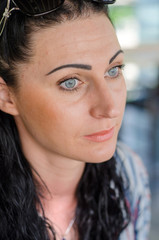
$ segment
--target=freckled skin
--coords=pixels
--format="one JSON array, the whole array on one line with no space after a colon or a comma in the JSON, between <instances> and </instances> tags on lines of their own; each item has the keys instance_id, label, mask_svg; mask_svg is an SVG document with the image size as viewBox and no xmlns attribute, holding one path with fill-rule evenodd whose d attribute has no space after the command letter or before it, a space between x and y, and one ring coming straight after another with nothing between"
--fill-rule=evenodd
<instances>
[{"instance_id":1,"label":"freckled skin","mask_svg":"<svg viewBox=\"0 0 159 240\"><path fill-rule=\"evenodd\" d=\"M58 161L58 164L70 161L91 162L101 162L111 158L115 150L118 132L120 128L125 107L126 93L125 83L122 75L116 79L112 79L105 77L105 73L112 67L123 63L123 54L119 54L110 66L108 61L120 48L114 29L108 19L103 15L93 15L89 18L85 19L79 19L61 24L54 27L41 30L33 35L34 51L34 56L31 62L20 66L18 71L19 77L18 82L20 86L14 95L18 113L15 117L15 119L19 132L23 150L28 160L32 163L36 160L53 162ZM105 142L97 143L85 139L84 136L90 134L111 128L115 126L115 132L112 138ZM58 83L61 79L76 75L80 80L80 85L78 91L69 92L60 90ZM62 69L48 76L45 75L55 68L61 65L75 63L88 64L92 66L92 70L88 70L68 68Z\"/></svg>"}]
</instances>

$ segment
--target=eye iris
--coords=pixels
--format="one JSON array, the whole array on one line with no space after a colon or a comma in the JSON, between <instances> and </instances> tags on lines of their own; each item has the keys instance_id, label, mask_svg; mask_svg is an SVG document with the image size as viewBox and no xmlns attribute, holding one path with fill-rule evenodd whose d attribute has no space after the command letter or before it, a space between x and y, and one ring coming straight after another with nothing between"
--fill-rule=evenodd
<instances>
[{"instance_id":1,"label":"eye iris","mask_svg":"<svg viewBox=\"0 0 159 240\"><path fill-rule=\"evenodd\" d=\"M65 82L65 86L68 88L72 88L75 87L76 84L76 80L74 79L70 79Z\"/></svg>"},{"instance_id":2,"label":"eye iris","mask_svg":"<svg viewBox=\"0 0 159 240\"><path fill-rule=\"evenodd\" d=\"M118 68L116 67L109 70L109 75L113 77L113 76L117 75L118 71Z\"/></svg>"}]
</instances>

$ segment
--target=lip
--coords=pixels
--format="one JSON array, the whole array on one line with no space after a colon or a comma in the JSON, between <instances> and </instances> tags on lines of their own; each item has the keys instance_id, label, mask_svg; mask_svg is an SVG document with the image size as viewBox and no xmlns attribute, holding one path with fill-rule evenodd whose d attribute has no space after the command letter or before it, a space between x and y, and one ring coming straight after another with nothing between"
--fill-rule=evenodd
<instances>
[{"instance_id":1,"label":"lip","mask_svg":"<svg viewBox=\"0 0 159 240\"><path fill-rule=\"evenodd\" d=\"M94 133L89 135L85 135L84 138L91 141L96 142L103 142L107 141L113 137L114 133L115 127L113 127L107 130L102 131Z\"/></svg>"}]
</instances>

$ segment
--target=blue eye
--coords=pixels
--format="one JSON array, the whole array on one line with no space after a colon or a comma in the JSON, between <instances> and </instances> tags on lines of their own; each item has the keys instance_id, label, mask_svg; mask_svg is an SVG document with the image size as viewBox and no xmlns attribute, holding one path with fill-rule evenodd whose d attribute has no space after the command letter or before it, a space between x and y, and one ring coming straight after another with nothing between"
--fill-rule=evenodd
<instances>
[{"instance_id":1,"label":"blue eye","mask_svg":"<svg viewBox=\"0 0 159 240\"><path fill-rule=\"evenodd\" d=\"M77 88L79 81L79 80L75 78L72 78L68 79L64 81L59 84L61 88L63 88L65 90L72 91L70 90L75 90Z\"/></svg>"},{"instance_id":2,"label":"blue eye","mask_svg":"<svg viewBox=\"0 0 159 240\"><path fill-rule=\"evenodd\" d=\"M114 77L118 75L119 68L118 67L114 67L108 71L108 73L110 77Z\"/></svg>"},{"instance_id":3,"label":"blue eye","mask_svg":"<svg viewBox=\"0 0 159 240\"><path fill-rule=\"evenodd\" d=\"M118 65L120 66L116 66L112 68L108 71L107 70L106 76L113 78L118 77L120 73L120 69L123 69L124 65Z\"/></svg>"}]
</instances>

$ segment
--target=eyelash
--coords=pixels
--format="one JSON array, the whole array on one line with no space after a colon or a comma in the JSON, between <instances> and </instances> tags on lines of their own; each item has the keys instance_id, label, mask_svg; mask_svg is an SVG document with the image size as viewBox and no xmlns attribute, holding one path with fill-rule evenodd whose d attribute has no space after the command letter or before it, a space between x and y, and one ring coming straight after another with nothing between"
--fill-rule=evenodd
<instances>
[{"instance_id":1,"label":"eyelash","mask_svg":"<svg viewBox=\"0 0 159 240\"><path fill-rule=\"evenodd\" d=\"M63 80L58 83L59 87L59 89L63 91L70 92L78 91L82 82L81 80L79 80L76 76L72 76ZM70 79L74 79L80 82L81 82L78 86L71 89L66 89L68 88L61 87L61 84L67 82L68 80L72 80ZM125 66L125 64L120 64L122 65L117 65L111 68L107 71L107 73L111 70L117 68L120 70L123 70ZM121 71L118 71L118 72L117 76L113 77L109 76L104 76L107 77L108 77L112 79L116 79L117 78L122 74Z\"/></svg>"},{"instance_id":2,"label":"eyelash","mask_svg":"<svg viewBox=\"0 0 159 240\"><path fill-rule=\"evenodd\" d=\"M125 64L120 64L122 65L117 65L111 68L107 71L107 73L111 70L117 68L118 68L118 72L116 76L111 76L113 77L109 76L104 76L106 77L110 77L108 78L115 79L117 78L123 73L119 70L124 70Z\"/></svg>"},{"instance_id":3,"label":"eyelash","mask_svg":"<svg viewBox=\"0 0 159 240\"><path fill-rule=\"evenodd\" d=\"M70 92L79 91L77 90L81 87L80 86L82 83L82 81L77 78L76 76L72 76L72 77L67 78L62 81L58 83L59 87L59 89L63 91ZM61 86L61 84L67 82L68 80L72 80L70 79L74 79L80 82L81 82L81 84L77 84L79 85L78 86L71 89L68 89Z\"/></svg>"}]
</instances>

